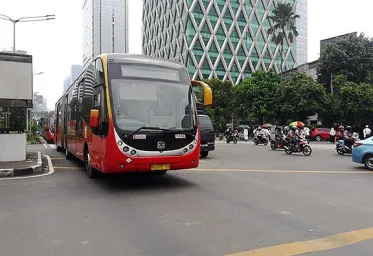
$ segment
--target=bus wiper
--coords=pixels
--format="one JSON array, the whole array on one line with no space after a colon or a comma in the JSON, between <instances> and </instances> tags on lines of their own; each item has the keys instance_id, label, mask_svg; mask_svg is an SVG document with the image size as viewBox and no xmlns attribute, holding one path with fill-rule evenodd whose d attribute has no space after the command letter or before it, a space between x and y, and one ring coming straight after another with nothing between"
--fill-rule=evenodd
<instances>
[{"instance_id":1,"label":"bus wiper","mask_svg":"<svg viewBox=\"0 0 373 256\"><path fill-rule=\"evenodd\" d=\"M143 126L139 128L125 136L127 138L137 133L142 130L154 130L158 131L173 132L172 130L158 127Z\"/></svg>"}]
</instances>

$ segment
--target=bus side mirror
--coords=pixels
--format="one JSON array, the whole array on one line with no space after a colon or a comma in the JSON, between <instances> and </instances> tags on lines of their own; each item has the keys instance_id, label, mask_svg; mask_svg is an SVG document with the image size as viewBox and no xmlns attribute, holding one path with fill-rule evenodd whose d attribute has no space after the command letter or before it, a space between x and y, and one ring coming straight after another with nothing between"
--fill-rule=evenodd
<instances>
[{"instance_id":1,"label":"bus side mirror","mask_svg":"<svg viewBox=\"0 0 373 256\"><path fill-rule=\"evenodd\" d=\"M99 110L94 109L90 111L90 124L91 128L98 128L99 126Z\"/></svg>"},{"instance_id":2,"label":"bus side mirror","mask_svg":"<svg viewBox=\"0 0 373 256\"><path fill-rule=\"evenodd\" d=\"M191 83L193 87L201 87L203 89L204 99L203 105L206 106L211 106L212 104L212 91L210 87L205 83L201 81L193 80L192 79Z\"/></svg>"}]
</instances>

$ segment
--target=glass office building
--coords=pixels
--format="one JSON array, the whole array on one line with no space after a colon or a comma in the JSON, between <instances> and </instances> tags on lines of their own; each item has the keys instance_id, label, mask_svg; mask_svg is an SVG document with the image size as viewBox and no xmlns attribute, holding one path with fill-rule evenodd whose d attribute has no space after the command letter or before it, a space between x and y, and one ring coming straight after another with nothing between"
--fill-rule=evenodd
<instances>
[{"instance_id":1,"label":"glass office building","mask_svg":"<svg viewBox=\"0 0 373 256\"><path fill-rule=\"evenodd\" d=\"M280 73L281 59L279 48L272 41L272 37L266 33L271 25L268 17L272 12L279 0L144 0L143 23L143 54L170 59L184 63L193 79L219 78L225 80L230 80L237 84L257 70L267 70L274 69ZM292 45L288 40L284 45L284 63L283 70L290 69L307 62L307 0L282 0L292 4L295 12L301 16L297 23L300 34Z\"/></svg>"},{"instance_id":2,"label":"glass office building","mask_svg":"<svg viewBox=\"0 0 373 256\"><path fill-rule=\"evenodd\" d=\"M82 8L83 16L83 61L84 69L98 55L102 53L128 53L129 40L128 35L128 0L85 0Z\"/></svg>"}]
</instances>

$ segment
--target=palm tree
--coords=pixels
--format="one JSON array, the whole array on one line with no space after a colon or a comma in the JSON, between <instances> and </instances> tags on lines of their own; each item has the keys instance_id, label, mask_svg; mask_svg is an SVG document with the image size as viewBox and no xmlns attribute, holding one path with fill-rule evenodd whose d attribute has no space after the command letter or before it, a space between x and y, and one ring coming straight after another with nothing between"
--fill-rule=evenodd
<instances>
[{"instance_id":1,"label":"palm tree","mask_svg":"<svg viewBox=\"0 0 373 256\"><path fill-rule=\"evenodd\" d=\"M296 19L301 17L294 13L292 5L289 3L278 3L277 7L273 11L272 15L267 17L273 22L273 26L268 29L268 34L271 34L273 36L273 40L276 44L281 46L280 50L281 58L281 65L280 72L282 76L284 59L283 52L283 45L285 40L289 39L290 43L293 43L295 36L296 38L299 34L296 27Z\"/></svg>"}]
</instances>

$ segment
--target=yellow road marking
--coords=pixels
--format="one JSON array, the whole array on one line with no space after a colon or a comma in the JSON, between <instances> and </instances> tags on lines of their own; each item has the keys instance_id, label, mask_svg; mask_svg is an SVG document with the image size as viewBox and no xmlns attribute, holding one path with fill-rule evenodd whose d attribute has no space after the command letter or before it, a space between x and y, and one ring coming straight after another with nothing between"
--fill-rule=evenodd
<instances>
[{"instance_id":1,"label":"yellow road marking","mask_svg":"<svg viewBox=\"0 0 373 256\"><path fill-rule=\"evenodd\" d=\"M204 169L196 168L198 169L194 169L191 171L211 172L243 172L264 173L312 173L333 174L373 174L373 172L369 171L347 171L349 170L343 171L330 171L324 170L326 171L307 170L301 171L303 170L255 170L235 169Z\"/></svg>"},{"instance_id":2,"label":"yellow road marking","mask_svg":"<svg viewBox=\"0 0 373 256\"><path fill-rule=\"evenodd\" d=\"M342 233L319 239L311 240L307 241L290 243L286 244L257 249L244 252L227 255L225 256L286 256L297 255L306 253L324 251L338 248L346 246L360 242L373 239L373 228L369 228L365 229L357 230L349 232Z\"/></svg>"}]
</instances>

